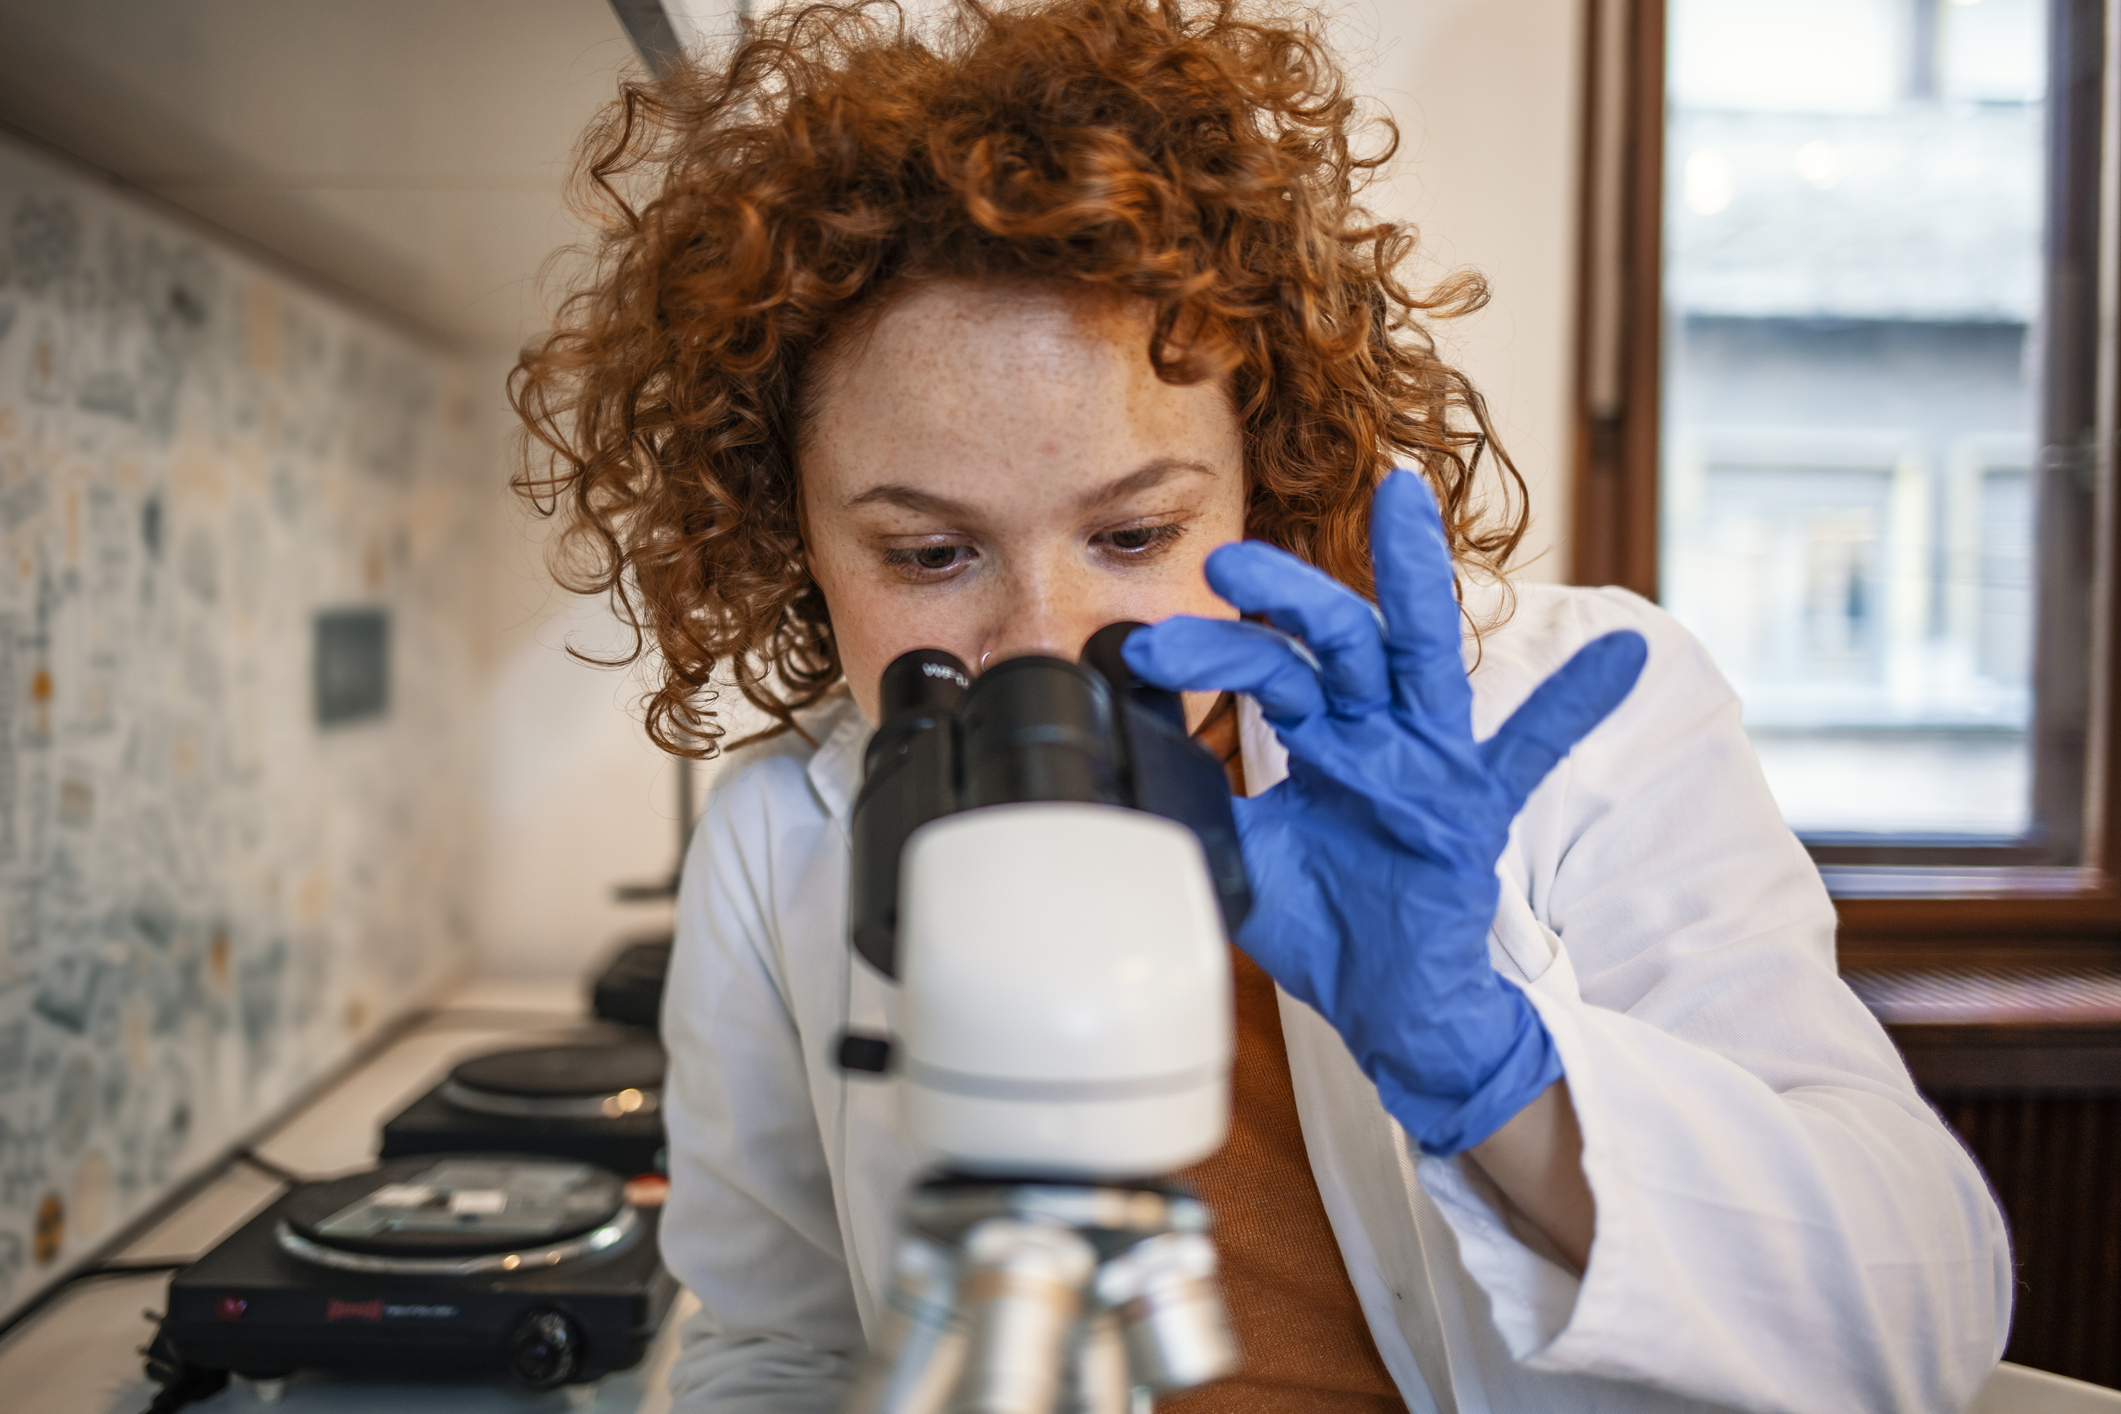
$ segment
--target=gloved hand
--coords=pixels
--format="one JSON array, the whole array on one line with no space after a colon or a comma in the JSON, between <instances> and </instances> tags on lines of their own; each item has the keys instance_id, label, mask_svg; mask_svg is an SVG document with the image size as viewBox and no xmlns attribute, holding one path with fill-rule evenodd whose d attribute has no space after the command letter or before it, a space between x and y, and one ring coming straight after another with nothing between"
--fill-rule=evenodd
<instances>
[{"instance_id":1,"label":"gloved hand","mask_svg":"<svg viewBox=\"0 0 2121 1414\"><path fill-rule=\"evenodd\" d=\"M1539 687L1490 740L1474 741L1450 551L1433 496L1419 476L1394 471L1373 499L1372 545L1381 614L1349 589L1279 549L1255 541L1221 547L1206 561L1210 586L1243 613L1265 616L1303 641L1254 623L1179 617L1137 632L1124 645L1127 662L1143 679L1172 690L1226 690L1252 694L1289 753L1289 778L1266 793L1234 804L1255 903L1236 941L1288 992L1318 1010L1341 1035L1391 1113L1429 1154L1455 1154L1484 1140L1563 1074L1550 1038L1528 999L1493 970L1486 941L1500 896L1496 866L1513 820L1536 785L1633 687L1648 653L1641 635L1622 631L1593 640Z\"/></svg>"}]
</instances>

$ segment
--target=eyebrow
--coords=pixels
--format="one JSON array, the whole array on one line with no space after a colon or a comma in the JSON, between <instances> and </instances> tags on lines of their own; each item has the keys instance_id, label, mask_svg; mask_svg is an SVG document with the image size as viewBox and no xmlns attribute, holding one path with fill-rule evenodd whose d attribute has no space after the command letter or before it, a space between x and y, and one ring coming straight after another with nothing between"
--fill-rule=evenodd
<instances>
[{"instance_id":1,"label":"eyebrow","mask_svg":"<svg viewBox=\"0 0 2121 1414\"><path fill-rule=\"evenodd\" d=\"M1215 470L1202 461L1180 457L1158 457L1131 472L1085 494L1076 501L1078 510L1093 510L1154 488L1178 475L1216 476ZM861 492L846 503L849 509L872 504L889 505L917 513L931 514L943 518L969 518L976 509L962 502L901 483L883 483Z\"/></svg>"}]
</instances>

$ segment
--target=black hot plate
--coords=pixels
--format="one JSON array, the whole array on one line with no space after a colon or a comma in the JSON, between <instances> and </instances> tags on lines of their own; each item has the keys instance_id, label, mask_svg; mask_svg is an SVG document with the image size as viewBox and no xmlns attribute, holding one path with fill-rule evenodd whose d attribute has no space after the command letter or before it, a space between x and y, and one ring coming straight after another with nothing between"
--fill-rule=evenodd
<instances>
[{"instance_id":1,"label":"black hot plate","mask_svg":"<svg viewBox=\"0 0 2121 1414\"><path fill-rule=\"evenodd\" d=\"M489 1053L458 1064L445 1083L445 1094L454 1104L487 1113L512 1113L557 1118L613 1118L657 1108L666 1064L664 1049L654 1042L544 1045Z\"/></svg>"},{"instance_id":2,"label":"black hot plate","mask_svg":"<svg viewBox=\"0 0 2121 1414\"><path fill-rule=\"evenodd\" d=\"M672 936L668 934L630 941L619 948L592 982L591 1003L593 1013L604 1020L641 1027L652 1032L659 1031L661 1006L672 949Z\"/></svg>"},{"instance_id":3,"label":"black hot plate","mask_svg":"<svg viewBox=\"0 0 2121 1414\"><path fill-rule=\"evenodd\" d=\"M540 1154L598 1164L626 1175L662 1171L664 1134L660 1111L665 1055L653 1041L626 1039L570 1042L493 1052L460 1063L440 1084L383 1126L381 1154L386 1158L435 1153L480 1151Z\"/></svg>"},{"instance_id":4,"label":"black hot plate","mask_svg":"<svg viewBox=\"0 0 2121 1414\"><path fill-rule=\"evenodd\" d=\"M527 1157L458 1154L404 1159L348 1178L297 1185L197 1262L174 1273L159 1346L192 1367L271 1379L300 1369L409 1378L514 1378L537 1387L587 1382L639 1362L676 1293L655 1249L656 1207L631 1205L621 1177L589 1165Z\"/></svg>"}]
</instances>

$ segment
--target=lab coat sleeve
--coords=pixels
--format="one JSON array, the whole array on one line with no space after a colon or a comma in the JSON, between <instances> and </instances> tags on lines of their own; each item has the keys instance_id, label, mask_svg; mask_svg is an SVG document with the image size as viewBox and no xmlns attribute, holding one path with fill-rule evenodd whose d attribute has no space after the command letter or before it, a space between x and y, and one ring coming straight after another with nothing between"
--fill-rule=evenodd
<instances>
[{"instance_id":1,"label":"lab coat sleeve","mask_svg":"<svg viewBox=\"0 0 2121 1414\"><path fill-rule=\"evenodd\" d=\"M2002 1354L2013 1278L2005 1226L1979 1168L1915 1090L1892 1043L1836 973L1833 911L1814 866L1781 820L1741 727L1738 702L1697 642L1658 609L1621 590L1569 596L1551 663L1529 662L1506 699L1520 697L1582 641L1616 627L1643 631L1652 651L1635 697L1580 745L1519 820L1526 870L1496 927L1542 933L1553 963L1524 983L1558 1047L1584 1139L1583 1167L1596 1200L1596 1237L1582 1279L1562 1270L1467 1158L1421 1160L1419 1178L1446 1216L1513 1358L1532 1369L1609 1378L1740 1411L1961 1411Z\"/></svg>"},{"instance_id":2,"label":"lab coat sleeve","mask_svg":"<svg viewBox=\"0 0 2121 1414\"><path fill-rule=\"evenodd\" d=\"M785 759L769 759L748 769L725 767L697 828L684 871L662 1026L670 1061L664 1096L671 1184L660 1230L665 1262L702 1305L686 1328L671 1378L674 1410L681 1414L825 1414L843 1403L855 1360L865 1348L822 1144L785 983L772 945L768 845L781 827L757 773L797 767Z\"/></svg>"}]
</instances>

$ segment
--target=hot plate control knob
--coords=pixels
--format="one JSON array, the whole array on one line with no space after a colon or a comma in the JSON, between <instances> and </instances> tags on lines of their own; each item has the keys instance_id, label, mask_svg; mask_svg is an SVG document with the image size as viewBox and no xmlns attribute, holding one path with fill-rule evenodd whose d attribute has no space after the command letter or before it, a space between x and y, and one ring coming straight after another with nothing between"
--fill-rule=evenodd
<instances>
[{"instance_id":1,"label":"hot plate control knob","mask_svg":"<svg viewBox=\"0 0 2121 1414\"><path fill-rule=\"evenodd\" d=\"M529 1312L516 1323L509 1340L511 1368L516 1376L532 1389L545 1390L570 1382L582 1367L583 1339L579 1326L569 1315L556 1310L546 1309Z\"/></svg>"}]
</instances>

